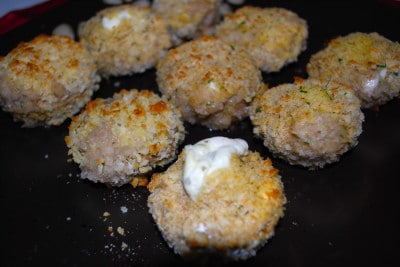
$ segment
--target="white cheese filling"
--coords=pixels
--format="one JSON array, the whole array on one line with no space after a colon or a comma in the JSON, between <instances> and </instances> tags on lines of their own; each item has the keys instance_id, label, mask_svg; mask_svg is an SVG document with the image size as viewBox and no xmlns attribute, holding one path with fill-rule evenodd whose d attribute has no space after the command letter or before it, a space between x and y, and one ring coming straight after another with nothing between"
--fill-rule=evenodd
<instances>
[{"instance_id":1,"label":"white cheese filling","mask_svg":"<svg viewBox=\"0 0 400 267\"><path fill-rule=\"evenodd\" d=\"M387 70L388 69L384 68L382 70L377 73L374 77L368 77L363 84L363 91L369 96L373 95L374 92L378 85L381 80L384 80L387 74Z\"/></svg>"},{"instance_id":2,"label":"white cheese filling","mask_svg":"<svg viewBox=\"0 0 400 267\"><path fill-rule=\"evenodd\" d=\"M225 168L230 166L230 158L233 153L241 155L247 154L248 150L248 145L246 141L241 139L233 139L217 136L200 141L193 145L185 145L185 151L186 155L184 160L183 181L184 188L192 200L196 200L199 193L205 182L205 177L209 174L218 169Z\"/></svg>"},{"instance_id":3,"label":"white cheese filling","mask_svg":"<svg viewBox=\"0 0 400 267\"><path fill-rule=\"evenodd\" d=\"M109 30L119 25L123 19L132 18L132 17L126 10L122 11L117 15L111 18L105 17L102 18L102 23L103 27Z\"/></svg>"}]
</instances>

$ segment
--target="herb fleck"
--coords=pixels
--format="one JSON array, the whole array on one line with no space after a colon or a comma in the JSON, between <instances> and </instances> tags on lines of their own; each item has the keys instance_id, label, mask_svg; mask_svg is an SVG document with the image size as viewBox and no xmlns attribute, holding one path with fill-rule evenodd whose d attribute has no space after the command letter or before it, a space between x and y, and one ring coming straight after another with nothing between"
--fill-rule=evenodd
<instances>
[{"instance_id":1,"label":"herb fleck","mask_svg":"<svg viewBox=\"0 0 400 267\"><path fill-rule=\"evenodd\" d=\"M301 86L300 85L299 91L302 93L308 93L308 91L303 88L305 87Z\"/></svg>"}]
</instances>

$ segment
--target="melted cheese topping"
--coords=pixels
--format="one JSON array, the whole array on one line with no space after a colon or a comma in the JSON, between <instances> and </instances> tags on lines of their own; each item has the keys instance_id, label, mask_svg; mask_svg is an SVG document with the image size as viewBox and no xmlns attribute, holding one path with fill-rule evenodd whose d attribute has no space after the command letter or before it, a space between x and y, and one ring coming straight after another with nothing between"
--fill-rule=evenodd
<instances>
[{"instance_id":1,"label":"melted cheese topping","mask_svg":"<svg viewBox=\"0 0 400 267\"><path fill-rule=\"evenodd\" d=\"M202 140L194 145L189 145L185 146L186 155L185 160L183 174L183 185L190 198L195 201L198 195L205 183L205 179L207 175L218 169L229 167L231 155L234 153L241 155L247 154L248 150L248 146L247 142L241 139L232 139L224 137L213 137L211 138Z\"/></svg>"},{"instance_id":2,"label":"melted cheese topping","mask_svg":"<svg viewBox=\"0 0 400 267\"><path fill-rule=\"evenodd\" d=\"M111 18L107 17L103 17L102 19L102 23L103 27L109 30L119 25L123 19L129 18L133 17L126 11L122 11L115 16Z\"/></svg>"}]
</instances>

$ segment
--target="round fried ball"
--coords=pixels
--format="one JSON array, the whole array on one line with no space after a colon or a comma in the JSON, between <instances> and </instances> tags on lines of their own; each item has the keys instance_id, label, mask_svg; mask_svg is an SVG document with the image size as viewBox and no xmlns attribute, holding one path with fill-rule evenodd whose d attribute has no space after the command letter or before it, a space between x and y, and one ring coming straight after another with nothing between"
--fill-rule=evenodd
<instances>
[{"instance_id":1,"label":"round fried ball","mask_svg":"<svg viewBox=\"0 0 400 267\"><path fill-rule=\"evenodd\" d=\"M312 169L324 167L327 163L337 162L342 154L357 145L359 136L362 131L362 123L364 119L359 100L350 88L335 82L329 82L312 79L306 80L298 79L294 84L283 84L267 90L255 98L250 111L250 118L254 127L253 130L256 136L262 138L264 144L274 155L287 161L291 164L304 166Z\"/></svg>"},{"instance_id":2,"label":"round fried ball","mask_svg":"<svg viewBox=\"0 0 400 267\"><path fill-rule=\"evenodd\" d=\"M282 8L265 8L250 6L245 6L238 9L233 13L229 13L224 16L223 20L216 28L216 36L227 43L244 48L255 60L257 67L266 72L275 72L280 70L283 66L296 61L300 53L306 49L306 43L308 36L308 29L307 22L292 11Z\"/></svg>"},{"instance_id":3,"label":"round fried ball","mask_svg":"<svg viewBox=\"0 0 400 267\"><path fill-rule=\"evenodd\" d=\"M171 45L170 35L168 33L167 27L163 20L152 13L149 7L143 7L132 4L125 4L127 5L112 6L99 11L95 16L80 24L78 32L81 42L91 53L96 60L100 73L104 76L115 76L128 75L136 73L140 73L154 66L160 56L164 55L167 50Z\"/></svg>"},{"instance_id":4,"label":"round fried ball","mask_svg":"<svg viewBox=\"0 0 400 267\"><path fill-rule=\"evenodd\" d=\"M185 157L185 148L179 156L177 161L164 172L153 175L148 187L151 193L148 199L149 210L165 240L175 253L187 257L205 253L215 253L235 260L251 258L273 235L276 225L284 213L284 205L286 201L280 176L277 169L273 167L270 159L263 160L258 152L248 152L247 155L232 154L229 167L218 169L208 174L202 190L196 200L192 199L185 190L182 179Z\"/></svg>"},{"instance_id":5,"label":"round fried ball","mask_svg":"<svg viewBox=\"0 0 400 267\"><path fill-rule=\"evenodd\" d=\"M79 115L74 116L69 127L69 134L65 139L66 143L69 148L69 154L81 169L81 178L85 178L95 182L101 182L113 186L119 186L130 182L134 178L147 176L154 168L163 166L175 159L178 147L184 139L185 133L180 111L174 107L172 103L160 97L152 91L144 90L139 91L134 89L128 91L123 89L111 98L104 99L100 98L90 101Z\"/></svg>"},{"instance_id":6,"label":"round fried ball","mask_svg":"<svg viewBox=\"0 0 400 267\"><path fill-rule=\"evenodd\" d=\"M261 73L245 51L232 47L213 37L203 37L203 38L185 43L169 51L166 57L162 58L157 66L157 81L160 91L171 99L182 111L184 119L192 124L199 124L214 129L225 129L230 127L233 123L242 119L248 115L248 106L254 96L263 86Z\"/></svg>"},{"instance_id":7,"label":"round fried ball","mask_svg":"<svg viewBox=\"0 0 400 267\"><path fill-rule=\"evenodd\" d=\"M188 40L198 37L205 32L211 31L212 28L219 19L219 10L220 4L219 0L177 0L173 1L167 0L154 0L152 6L152 10L166 22L169 28L173 40L176 45Z\"/></svg>"},{"instance_id":8,"label":"round fried ball","mask_svg":"<svg viewBox=\"0 0 400 267\"><path fill-rule=\"evenodd\" d=\"M400 43L393 42L377 33L367 33L355 32L347 35L338 37L331 40L324 49L314 54L307 65L307 71L310 77L315 78L329 80L335 80L345 84L353 88L360 99L362 103L362 108L372 108L384 104L400 94Z\"/></svg>"},{"instance_id":9,"label":"round fried ball","mask_svg":"<svg viewBox=\"0 0 400 267\"><path fill-rule=\"evenodd\" d=\"M94 91L98 89L98 84L100 80L95 63L91 57L82 45L65 36L51 35L39 35L27 42L22 42L4 57L0 58L0 105L4 111L11 113L15 121L23 121L23 127L29 127L59 125L79 111L90 99Z\"/></svg>"}]
</instances>

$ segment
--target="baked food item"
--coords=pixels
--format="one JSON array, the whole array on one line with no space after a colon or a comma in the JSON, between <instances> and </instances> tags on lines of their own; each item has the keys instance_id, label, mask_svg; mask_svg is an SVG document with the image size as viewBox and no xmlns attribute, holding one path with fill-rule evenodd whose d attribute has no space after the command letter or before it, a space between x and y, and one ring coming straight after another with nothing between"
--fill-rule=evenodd
<instances>
[{"instance_id":1,"label":"baked food item","mask_svg":"<svg viewBox=\"0 0 400 267\"><path fill-rule=\"evenodd\" d=\"M157 167L164 166L176 158L177 150L185 135L185 131L179 110L175 108L173 104L149 90L127 90L123 89L111 98L104 99L98 98L90 101L79 115L73 117L69 129L69 134L65 139L69 152L74 162L78 163L81 170L81 178L88 179L95 182L101 182L113 186L120 186L130 182L134 178L146 176Z\"/></svg>"},{"instance_id":2,"label":"baked food item","mask_svg":"<svg viewBox=\"0 0 400 267\"><path fill-rule=\"evenodd\" d=\"M348 85L353 89L361 100L363 108L372 108L384 104L400 94L400 44L392 41L375 32L369 33L355 32L347 35L334 38L323 49L311 56L309 63L307 65L307 71L310 77L315 78L329 80L335 80Z\"/></svg>"},{"instance_id":3,"label":"baked food item","mask_svg":"<svg viewBox=\"0 0 400 267\"><path fill-rule=\"evenodd\" d=\"M154 66L160 56L164 55L167 50L171 45L170 35L168 33L167 26L162 19L154 15L151 11L149 7L143 7L132 4L126 4L106 8L100 11L93 17L79 25L78 34L81 42L90 52L96 60L100 73L104 76L113 76L128 75L136 73L140 73Z\"/></svg>"},{"instance_id":4,"label":"baked food item","mask_svg":"<svg viewBox=\"0 0 400 267\"><path fill-rule=\"evenodd\" d=\"M292 11L282 8L271 7L265 8L250 6L245 6L238 9L233 13L229 13L225 15L221 23L216 26L216 36L222 40L236 47L242 47L252 56L256 63L257 67L266 72L275 72L280 70L283 66L296 61L300 53L306 49L306 43L308 36L308 29L307 22Z\"/></svg>"},{"instance_id":5,"label":"baked food item","mask_svg":"<svg viewBox=\"0 0 400 267\"><path fill-rule=\"evenodd\" d=\"M153 0L152 7L153 12L164 20L168 26L174 44L178 45L188 40L199 37L202 33L212 31L213 27L219 20L219 12L220 0L177 0L173 1L167 0Z\"/></svg>"},{"instance_id":6,"label":"baked food item","mask_svg":"<svg viewBox=\"0 0 400 267\"><path fill-rule=\"evenodd\" d=\"M247 259L255 255L258 249L263 246L274 233L275 228L279 220L284 215L284 205L286 201L281 180L277 170L273 167L270 159L262 159L258 152L247 151L247 143L243 140L217 136L202 140L195 144L186 146L179 156L177 161L164 172L154 174L148 186L150 193L148 200L149 211L154 219L165 240L175 253L187 257L206 252L219 254L235 260L242 259Z\"/></svg>"},{"instance_id":7,"label":"baked food item","mask_svg":"<svg viewBox=\"0 0 400 267\"><path fill-rule=\"evenodd\" d=\"M98 89L98 84L100 80L95 63L82 45L65 36L49 35L41 34L27 42L22 42L5 56L0 58L0 105L5 112L11 113L15 121L23 121L23 127L29 127L59 125L79 111L90 99L94 91Z\"/></svg>"},{"instance_id":8,"label":"baked food item","mask_svg":"<svg viewBox=\"0 0 400 267\"><path fill-rule=\"evenodd\" d=\"M261 72L254 64L246 52L240 49L236 49L213 37L208 36L185 43L169 51L166 57L162 58L157 65L156 78L160 91L173 101L182 111L184 119L192 124L196 123L214 129L227 129L235 122L248 116L248 106L257 91L263 87Z\"/></svg>"},{"instance_id":9,"label":"baked food item","mask_svg":"<svg viewBox=\"0 0 400 267\"><path fill-rule=\"evenodd\" d=\"M261 138L266 146L274 155L287 161L291 164L304 166L312 169L324 167L326 164L338 161L341 155L358 144L358 137L361 133L364 116L360 108L360 101L350 88L335 82L330 82L313 79L298 79L293 83L278 85L256 96L251 106L250 117L255 135Z\"/></svg>"}]
</instances>

